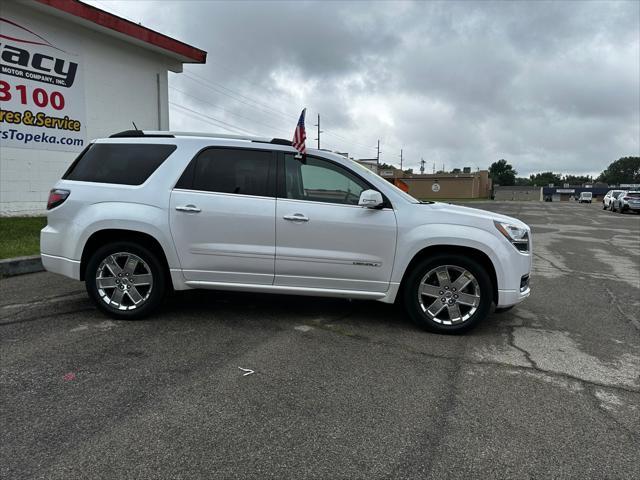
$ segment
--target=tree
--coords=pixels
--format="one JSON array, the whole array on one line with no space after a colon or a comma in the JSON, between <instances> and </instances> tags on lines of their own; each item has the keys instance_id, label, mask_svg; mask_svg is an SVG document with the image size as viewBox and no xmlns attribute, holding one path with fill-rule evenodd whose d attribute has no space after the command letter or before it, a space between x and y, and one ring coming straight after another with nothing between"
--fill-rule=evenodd
<instances>
[{"instance_id":1,"label":"tree","mask_svg":"<svg viewBox=\"0 0 640 480\"><path fill-rule=\"evenodd\" d=\"M492 163L489 169L489 175L494 183L500 185L505 186L509 186L514 185L517 172L513 169L512 165L508 164L506 160L500 159L499 161Z\"/></svg>"},{"instance_id":2,"label":"tree","mask_svg":"<svg viewBox=\"0 0 640 480\"><path fill-rule=\"evenodd\" d=\"M379 165L379 169L384 170L390 170L398 168L394 166L389 164L384 163L380 163Z\"/></svg>"},{"instance_id":3,"label":"tree","mask_svg":"<svg viewBox=\"0 0 640 480\"><path fill-rule=\"evenodd\" d=\"M531 186L532 184L530 179L525 177L517 177L515 180L514 185L519 186Z\"/></svg>"},{"instance_id":4,"label":"tree","mask_svg":"<svg viewBox=\"0 0 640 480\"><path fill-rule=\"evenodd\" d=\"M532 185L541 186L547 186L548 184L561 185L562 183L562 179L560 174L556 174L552 172L543 172L539 173L530 175L530 181Z\"/></svg>"},{"instance_id":5,"label":"tree","mask_svg":"<svg viewBox=\"0 0 640 480\"><path fill-rule=\"evenodd\" d=\"M600 174L597 180L609 184L634 183L640 183L640 157L623 157L613 162Z\"/></svg>"},{"instance_id":6,"label":"tree","mask_svg":"<svg viewBox=\"0 0 640 480\"><path fill-rule=\"evenodd\" d=\"M562 183L572 185L593 184L593 178L588 175L571 175L567 174L562 177Z\"/></svg>"}]
</instances>

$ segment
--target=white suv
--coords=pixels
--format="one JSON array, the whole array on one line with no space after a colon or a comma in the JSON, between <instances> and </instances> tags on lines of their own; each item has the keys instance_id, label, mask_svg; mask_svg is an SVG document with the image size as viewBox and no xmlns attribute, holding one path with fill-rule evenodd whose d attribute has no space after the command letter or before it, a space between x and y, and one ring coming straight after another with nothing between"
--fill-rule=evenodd
<instances>
[{"instance_id":1,"label":"white suv","mask_svg":"<svg viewBox=\"0 0 640 480\"><path fill-rule=\"evenodd\" d=\"M41 258L46 270L85 281L88 292L99 308L115 318L133 319L145 316L159 305L167 289L183 290L197 288L368 299L389 303L401 300L412 320L429 330L452 334L467 330L489 315L492 304L501 311L529 297L529 278L532 260L530 228L519 220L494 213L440 203L418 201L359 164L335 153L312 149L301 159L287 140L155 132L127 131L94 142L78 157L51 192L48 207L48 224L41 232Z\"/></svg>"}]
</instances>

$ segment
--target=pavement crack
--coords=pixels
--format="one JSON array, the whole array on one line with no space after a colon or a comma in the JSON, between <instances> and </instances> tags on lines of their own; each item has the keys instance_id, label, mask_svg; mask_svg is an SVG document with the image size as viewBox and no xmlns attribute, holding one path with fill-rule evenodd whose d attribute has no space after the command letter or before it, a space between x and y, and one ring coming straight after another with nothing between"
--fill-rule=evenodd
<instances>
[{"instance_id":1,"label":"pavement crack","mask_svg":"<svg viewBox=\"0 0 640 480\"><path fill-rule=\"evenodd\" d=\"M637 432L631 429L623 423L618 420L608 409L604 407L602 403L597 397L596 392L596 388L611 388L609 387L597 387L593 385L589 385L586 390L587 394L595 408L599 411L608 419L627 434L632 440L637 442L640 441L640 433Z\"/></svg>"},{"instance_id":2,"label":"pavement crack","mask_svg":"<svg viewBox=\"0 0 640 480\"><path fill-rule=\"evenodd\" d=\"M516 327L515 326L508 329L508 344L513 348L522 353L527 361L530 365L532 369L543 372L548 373L540 368L527 350L520 347L516 345L514 332Z\"/></svg>"},{"instance_id":3,"label":"pavement crack","mask_svg":"<svg viewBox=\"0 0 640 480\"><path fill-rule=\"evenodd\" d=\"M544 261L549 263L550 265L556 269L566 273L572 273L572 270L565 268L562 267L558 265L553 261L534 251L533 255Z\"/></svg>"},{"instance_id":4,"label":"pavement crack","mask_svg":"<svg viewBox=\"0 0 640 480\"><path fill-rule=\"evenodd\" d=\"M323 330L352 339L362 341L386 348L398 350L411 354L439 360L444 360L454 362L459 361L466 365L497 367L511 371L528 372L534 371L544 375L568 381L578 382L584 385L622 391L629 393L636 394L640 393L640 389L629 388L627 386L607 384L584 379L570 374L550 370L546 370L538 366L531 357L528 351L514 345L511 340L510 345L523 353L530 364L528 367L493 361L481 360L474 360L467 357L462 357L454 355L444 355L421 351L410 347L406 345L392 343L380 340L376 340L369 337L351 332L346 329L324 324L316 324L315 326ZM511 331L510 336L514 335Z\"/></svg>"},{"instance_id":5,"label":"pavement crack","mask_svg":"<svg viewBox=\"0 0 640 480\"><path fill-rule=\"evenodd\" d=\"M610 302L619 312L622 316L629 320L636 329L640 330L640 321L632 316L626 313L621 307L618 298L609 288L605 286L605 290L609 296L611 301Z\"/></svg>"}]
</instances>

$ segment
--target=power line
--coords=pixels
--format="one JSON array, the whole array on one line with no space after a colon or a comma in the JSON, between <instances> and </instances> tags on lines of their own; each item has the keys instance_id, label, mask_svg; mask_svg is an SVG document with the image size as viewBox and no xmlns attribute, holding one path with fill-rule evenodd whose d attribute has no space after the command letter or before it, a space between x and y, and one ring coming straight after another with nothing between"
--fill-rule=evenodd
<instances>
[{"instance_id":1,"label":"power line","mask_svg":"<svg viewBox=\"0 0 640 480\"><path fill-rule=\"evenodd\" d=\"M210 80L207 80L194 74L184 72L183 75L195 81L199 81L201 83L207 84L214 89L220 89L231 93L219 92L233 98L232 94L246 101L251 102L278 115L279 115L288 120L292 119L296 122L297 117L273 108L272 107L252 98Z\"/></svg>"},{"instance_id":2,"label":"power line","mask_svg":"<svg viewBox=\"0 0 640 480\"><path fill-rule=\"evenodd\" d=\"M234 131L230 129L233 129L237 131L233 133L243 133L251 135L255 135L254 133L242 128L223 121L214 117L210 116L184 106L177 104L173 102L169 101L169 104L174 106L185 110L192 113L206 118L210 120L210 121L206 123L210 123L216 126L219 126L229 131Z\"/></svg>"},{"instance_id":3,"label":"power line","mask_svg":"<svg viewBox=\"0 0 640 480\"><path fill-rule=\"evenodd\" d=\"M273 108L255 99L231 89L211 80L207 80L195 74L183 72L183 75L192 80L212 90L217 93L221 94L264 113L271 115L275 114L280 116L284 119L297 121L297 117ZM373 148L344 137L330 130L326 129L322 132L342 140L349 144L359 146L366 149ZM268 113L265 109L269 110Z\"/></svg>"},{"instance_id":4,"label":"power line","mask_svg":"<svg viewBox=\"0 0 640 480\"><path fill-rule=\"evenodd\" d=\"M247 117L230 111L211 102L186 92L173 86L169 86L169 88L178 92L186 96L194 99L205 104L218 108L228 115L234 116L246 120L260 124L281 133L284 129L262 122L253 118Z\"/></svg>"}]
</instances>

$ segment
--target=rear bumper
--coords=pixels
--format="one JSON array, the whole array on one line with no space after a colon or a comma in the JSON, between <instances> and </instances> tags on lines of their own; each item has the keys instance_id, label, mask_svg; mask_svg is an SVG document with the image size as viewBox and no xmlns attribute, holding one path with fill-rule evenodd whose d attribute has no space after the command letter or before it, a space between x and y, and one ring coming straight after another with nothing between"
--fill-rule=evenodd
<instances>
[{"instance_id":1,"label":"rear bumper","mask_svg":"<svg viewBox=\"0 0 640 480\"><path fill-rule=\"evenodd\" d=\"M52 273L57 273L76 280L80 280L80 261L52 255L41 253L41 258L44 269Z\"/></svg>"}]
</instances>

